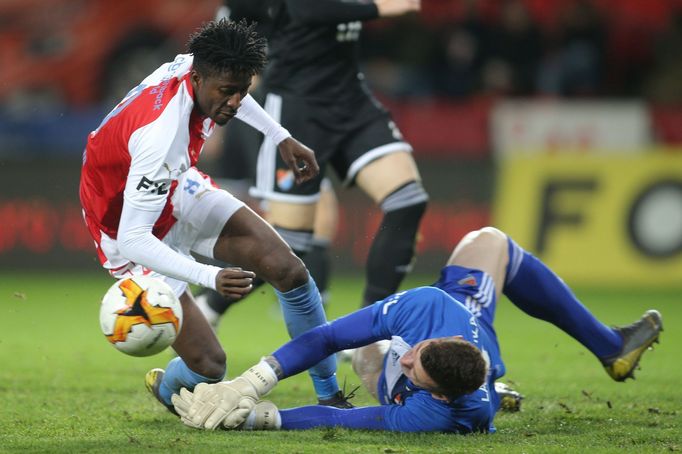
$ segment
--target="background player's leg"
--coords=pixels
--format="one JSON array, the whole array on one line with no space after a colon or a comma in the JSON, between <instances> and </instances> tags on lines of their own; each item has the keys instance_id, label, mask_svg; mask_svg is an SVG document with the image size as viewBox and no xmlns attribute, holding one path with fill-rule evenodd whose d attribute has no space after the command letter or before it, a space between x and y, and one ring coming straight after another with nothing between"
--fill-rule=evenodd
<instances>
[{"instance_id":1,"label":"background player's leg","mask_svg":"<svg viewBox=\"0 0 682 454\"><path fill-rule=\"evenodd\" d=\"M420 222L426 208L428 196L422 186L417 168L410 153L405 151L388 154L368 164L359 171L356 178L356 183L365 192L382 208L384 216L371 246L366 265L366 286L363 297L363 305L368 305L393 293L397 290L406 273L410 271L414 254L416 238Z\"/></svg>"},{"instance_id":2,"label":"background player's leg","mask_svg":"<svg viewBox=\"0 0 682 454\"><path fill-rule=\"evenodd\" d=\"M245 298L237 300L224 296L211 289L203 289L201 293L196 296L197 305L206 318L214 329L217 329L220 319L231 306L244 300ZM252 293L266 282L256 276L252 283Z\"/></svg>"},{"instance_id":3,"label":"background player's leg","mask_svg":"<svg viewBox=\"0 0 682 454\"><path fill-rule=\"evenodd\" d=\"M302 258L305 264L318 286L322 297L323 304L327 305L329 298L329 284L331 269L331 259L329 250L336 234L338 222L338 201L333 188L329 180L323 179L320 189L320 198L317 203L315 209L315 217L312 242L310 250Z\"/></svg>"},{"instance_id":4,"label":"background player's leg","mask_svg":"<svg viewBox=\"0 0 682 454\"><path fill-rule=\"evenodd\" d=\"M311 275L317 284L324 300L329 284L330 261L329 248L335 234L338 221L338 202L331 185L325 184L324 179L320 189L320 198L315 204L301 204L276 201L268 201L268 209L266 218L298 256L302 258Z\"/></svg>"},{"instance_id":5,"label":"background player's leg","mask_svg":"<svg viewBox=\"0 0 682 454\"><path fill-rule=\"evenodd\" d=\"M314 281L309 275L303 263L275 231L271 226L247 207L242 207L229 219L214 248L214 257L229 263L233 263L253 271L274 287L283 310L285 321L290 335L294 337L314 327L325 323L326 319L318 290ZM319 399L328 398L339 391L335 376L336 364L334 356L330 356L309 370Z\"/></svg>"}]
</instances>

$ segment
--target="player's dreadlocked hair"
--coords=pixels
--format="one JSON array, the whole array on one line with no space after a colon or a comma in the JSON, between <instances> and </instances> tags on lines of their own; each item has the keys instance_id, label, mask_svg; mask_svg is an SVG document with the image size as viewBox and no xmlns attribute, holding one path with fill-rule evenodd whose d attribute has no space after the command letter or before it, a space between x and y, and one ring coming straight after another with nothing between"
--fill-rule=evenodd
<instances>
[{"instance_id":1,"label":"player's dreadlocked hair","mask_svg":"<svg viewBox=\"0 0 682 454\"><path fill-rule=\"evenodd\" d=\"M439 342L432 342L422 349L420 357L423 368L437 385L437 389L431 390L453 399L474 392L484 383L487 372L487 365L480 351L472 344L460 338Z\"/></svg>"},{"instance_id":2,"label":"player's dreadlocked hair","mask_svg":"<svg viewBox=\"0 0 682 454\"><path fill-rule=\"evenodd\" d=\"M245 75L252 76L261 72L266 64L266 40L258 35L255 31L256 23L247 24L245 20L236 22L225 19L206 23L196 32L190 36L188 44L188 51L194 55L193 67L202 75L209 76L227 72L237 75Z\"/></svg>"}]
</instances>

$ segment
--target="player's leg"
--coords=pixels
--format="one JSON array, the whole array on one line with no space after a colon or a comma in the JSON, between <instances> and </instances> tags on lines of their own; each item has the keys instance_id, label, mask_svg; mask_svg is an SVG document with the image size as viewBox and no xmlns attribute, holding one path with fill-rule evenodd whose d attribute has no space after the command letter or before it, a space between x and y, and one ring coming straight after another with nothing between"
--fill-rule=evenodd
<instances>
[{"instance_id":1,"label":"player's leg","mask_svg":"<svg viewBox=\"0 0 682 454\"><path fill-rule=\"evenodd\" d=\"M661 328L660 313L650 311L638 322L630 327L622 328L610 328L599 321L577 298L568 286L541 261L523 249L504 233L490 226L467 235L455 250L449 262L462 266L483 267L494 279L498 294L500 290L518 307L532 316L552 323L580 342L602 361L608 373L616 380L623 380L631 375L643 352L657 339ZM504 264L504 271L500 272L500 264Z\"/></svg>"},{"instance_id":2,"label":"player's leg","mask_svg":"<svg viewBox=\"0 0 682 454\"><path fill-rule=\"evenodd\" d=\"M172 347L178 355L169 362L164 370L160 369L154 369L146 374L145 380L148 388L160 402L172 411L171 396L183 387L191 390L198 384L204 382L209 383L218 382L224 378L226 370L226 356L219 342L207 321L195 303L190 292L186 290L179 298L183 309L183 325L179 335Z\"/></svg>"},{"instance_id":3,"label":"player's leg","mask_svg":"<svg viewBox=\"0 0 682 454\"><path fill-rule=\"evenodd\" d=\"M201 312L188 288L187 283L168 277L163 277L179 296L183 309L183 327L173 347L178 356L170 361L164 371L160 369L151 370L146 377L146 385L162 403L169 407L171 395L178 392L182 386L192 390L197 383L221 381L224 377L226 370L226 359L225 354L208 322ZM230 218L244 204L226 192L217 189L209 177L191 168L180 177L177 189L172 197L173 215L177 221L162 239L169 247L191 259L191 252L196 252L211 258L210 252L225 224Z\"/></svg>"},{"instance_id":4,"label":"player's leg","mask_svg":"<svg viewBox=\"0 0 682 454\"><path fill-rule=\"evenodd\" d=\"M599 322L577 299L564 282L535 257L523 250L504 233L494 227L487 227L467 234L455 248L447 264L469 267L483 270L491 276L495 284L496 297L502 292L517 306L530 315L555 324L582 343L599 357L607 356L617 351L620 346L619 336L611 329Z\"/></svg>"},{"instance_id":5,"label":"player's leg","mask_svg":"<svg viewBox=\"0 0 682 454\"><path fill-rule=\"evenodd\" d=\"M329 260L328 250L336 228L338 207L333 189L320 190L319 200L311 203L293 203L285 201L268 200L266 218L279 234L292 249L296 255L302 258L322 294L326 292L328 284Z\"/></svg>"},{"instance_id":6,"label":"player's leg","mask_svg":"<svg viewBox=\"0 0 682 454\"><path fill-rule=\"evenodd\" d=\"M266 139L261 145L258 154L255 186L251 188L251 194L265 200L266 208L265 217L280 235L299 257L304 257L312 250L318 201L322 198L322 203L329 202L328 197L324 198L320 193L321 183L326 166L327 157L334 145L336 139L334 134L317 126L319 121L312 106L300 97L269 92L264 86L264 109L290 131L293 136L313 149L316 153L316 158L320 167L320 175L301 185L294 184L294 175L283 161L275 144Z\"/></svg>"},{"instance_id":7,"label":"player's leg","mask_svg":"<svg viewBox=\"0 0 682 454\"><path fill-rule=\"evenodd\" d=\"M383 218L369 251L366 267L366 286L363 297L363 305L368 305L393 293L397 290L405 275L411 269L414 256L416 238L420 222L426 208L428 196L424 189L415 163L408 148L403 148L379 157L360 168L355 177L356 184L378 204L383 212Z\"/></svg>"},{"instance_id":8,"label":"player's leg","mask_svg":"<svg viewBox=\"0 0 682 454\"><path fill-rule=\"evenodd\" d=\"M326 320L319 293L314 280L310 276L303 263L268 223L244 205L227 222L214 247L214 257L229 263L233 263L253 271L273 286L280 301L289 334L294 337L316 326L323 324ZM336 365L334 356L331 356L309 370L319 399L325 399L335 395L339 391L335 375Z\"/></svg>"},{"instance_id":9,"label":"player's leg","mask_svg":"<svg viewBox=\"0 0 682 454\"><path fill-rule=\"evenodd\" d=\"M486 273L493 280L495 291L495 300L499 299L504 282L505 271L508 263L507 244L507 236L497 229L490 227L485 227L479 230L470 232L463 237L454 249L447 261L447 266L452 265L480 270Z\"/></svg>"},{"instance_id":10,"label":"player's leg","mask_svg":"<svg viewBox=\"0 0 682 454\"><path fill-rule=\"evenodd\" d=\"M330 162L347 185L355 184L379 206L383 213L383 218L371 245L366 264L366 285L363 296L363 306L369 305L395 292L412 265L418 228L427 204L428 196L422 185L419 173L411 152L412 146L403 140L401 133L386 110L375 100L369 97L358 105L348 126L342 148Z\"/></svg>"},{"instance_id":11,"label":"player's leg","mask_svg":"<svg viewBox=\"0 0 682 454\"><path fill-rule=\"evenodd\" d=\"M313 239L313 231L315 219L316 205L317 200L297 202L283 201L268 199L266 219L293 250L297 255L302 256L309 252Z\"/></svg>"},{"instance_id":12,"label":"player's leg","mask_svg":"<svg viewBox=\"0 0 682 454\"><path fill-rule=\"evenodd\" d=\"M357 348L353 350L352 363L353 370L360 379L363 385L374 398L379 402L378 387L378 383L383 370L384 358L390 345L390 341L379 341L366 346Z\"/></svg>"},{"instance_id":13,"label":"player's leg","mask_svg":"<svg viewBox=\"0 0 682 454\"><path fill-rule=\"evenodd\" d=\"M489 274L494 281L497 297L502 292L517 306L530 315L555 324L582 343L600 358L616 351L620 346L619 336L611 329L600 323L576 298L564 282L536 258L524 251L503 232L493 227L486 227L467 234L456 247L448 260L448 264L479 269Z\"/></svg>"},{"instance_id":14,"label":"player's leg","mask_svg":"<svg viewBox=\"0 0 682 454\"><path fill-rule=\"evenodd\" d=\"M662 327L660 314L655 311L649 311L637 322L627 327L611 328L601 323L577 298L568 286L551 270L541 261L508 238L508 248L509 262L505 278L504 294L516 305L530 315L547 321L559 327L581 343L600 359L606 370L614 380L621 381L633 376L633 371L645 350L657 340Z\"/></svg>"},{"instance_id":15,"label":"player's leg","mask_svg":"<svg viewBox=\"0 0 682 454\"><path fill-rule=\"evenodd\" d=\"M326 177L322 182L320 189L320 198L316 204L312 243L309 252L302 257L304 262L310 273L316 282L321 293L323 304L327 304L329 300L329 290L331 267L330 247L335 236L338 223L338 201L331 183Z\"/></svg>"}]
</instances>

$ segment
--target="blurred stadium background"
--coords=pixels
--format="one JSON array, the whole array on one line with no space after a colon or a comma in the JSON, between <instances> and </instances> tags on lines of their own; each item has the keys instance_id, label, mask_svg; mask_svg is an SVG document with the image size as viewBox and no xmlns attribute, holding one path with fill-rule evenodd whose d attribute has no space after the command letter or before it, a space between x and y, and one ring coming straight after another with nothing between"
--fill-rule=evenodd
<instances>
[{"instance_id":1,"label":"blurred stadium background","mask_svg":"<svg viewBox=\"0 0 682 454\"><path fill-rule=\"evenodd\" d=\"M362 39L362 59L367 79L416 150L415 154L432 201L422 224L416 272L433 274L442 264L453 245L469 230L491 223L505 230L560 272L569 283L580 285L679 287L682 283L682 0L422 0L422 14L367 24ZM0 271L65 269L98 270L94 249L81 220L77 191L81 155L87 135L125 92L164 61L183 51L187 35L202 22L213 17L220 0L0 0ZM340 191L342 215L334 250L334 272L361 273L370 237L381 218L356 191ZM220 177L210 159L203 166Z\"/></svg>"}]
</instances>

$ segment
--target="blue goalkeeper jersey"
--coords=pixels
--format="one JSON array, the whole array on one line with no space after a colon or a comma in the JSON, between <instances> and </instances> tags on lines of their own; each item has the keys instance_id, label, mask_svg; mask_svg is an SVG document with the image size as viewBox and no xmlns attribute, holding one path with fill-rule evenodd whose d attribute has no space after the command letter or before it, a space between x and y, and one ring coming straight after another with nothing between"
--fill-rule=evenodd
<instances>
[{"instance_id":1,"label":"blue goalkeeper jersey","mask_svg":"<svg viewBox=\"0 0 682 454\"><path fill-rule=\"evenodd\" d=\"M504 373L504 367L494 335L479 325L477 318L466 307L438 287L421 287L396 294L372 306L374 319L374 336L391 339L391 344L384 361L384 368L378 384L378 394L382 404L397 406L385 414L389 424L401 431L407 425L462 433L477 432L494 432L493 419L500 403L494 390L494 381ZM402 373L399 362L405 352L422 340L459 335L479 348L490 365L489 375L485 383L475 392L461 397L449 403L433 398L429 392L416 387Z\"/></svg>"},{"instance_id":2,"label":"blue goalkeeper jersey","mask_svg":"<svg viewBox=\"0 0 682 454\"><path fill-rule=\"evenodd\" d=\"M494 432L493 418L499 406L499 400L494 388L494 381L503 375L505 370L492 324L495 308L494 287L488 282L489 276L479 271L453 266L442 269L441 278L434 286L420 287L395 294L366 308L314 329L294 339L274 353L287 376L300 372L331 353L345 349L367 345L378 340L390 339L391 343L378 384L381 407L363 407L346 410L317 406L303 407L281 411L283 429L303 429L328 426L408 432L431 431L463 433L480 432ZM433 398L429 392L414 386L402 372L399 364L400 356L421 340L459 335L479 348L490 365L487 381L475 392L447 402Z\"/></svg>"}]
</instances>

